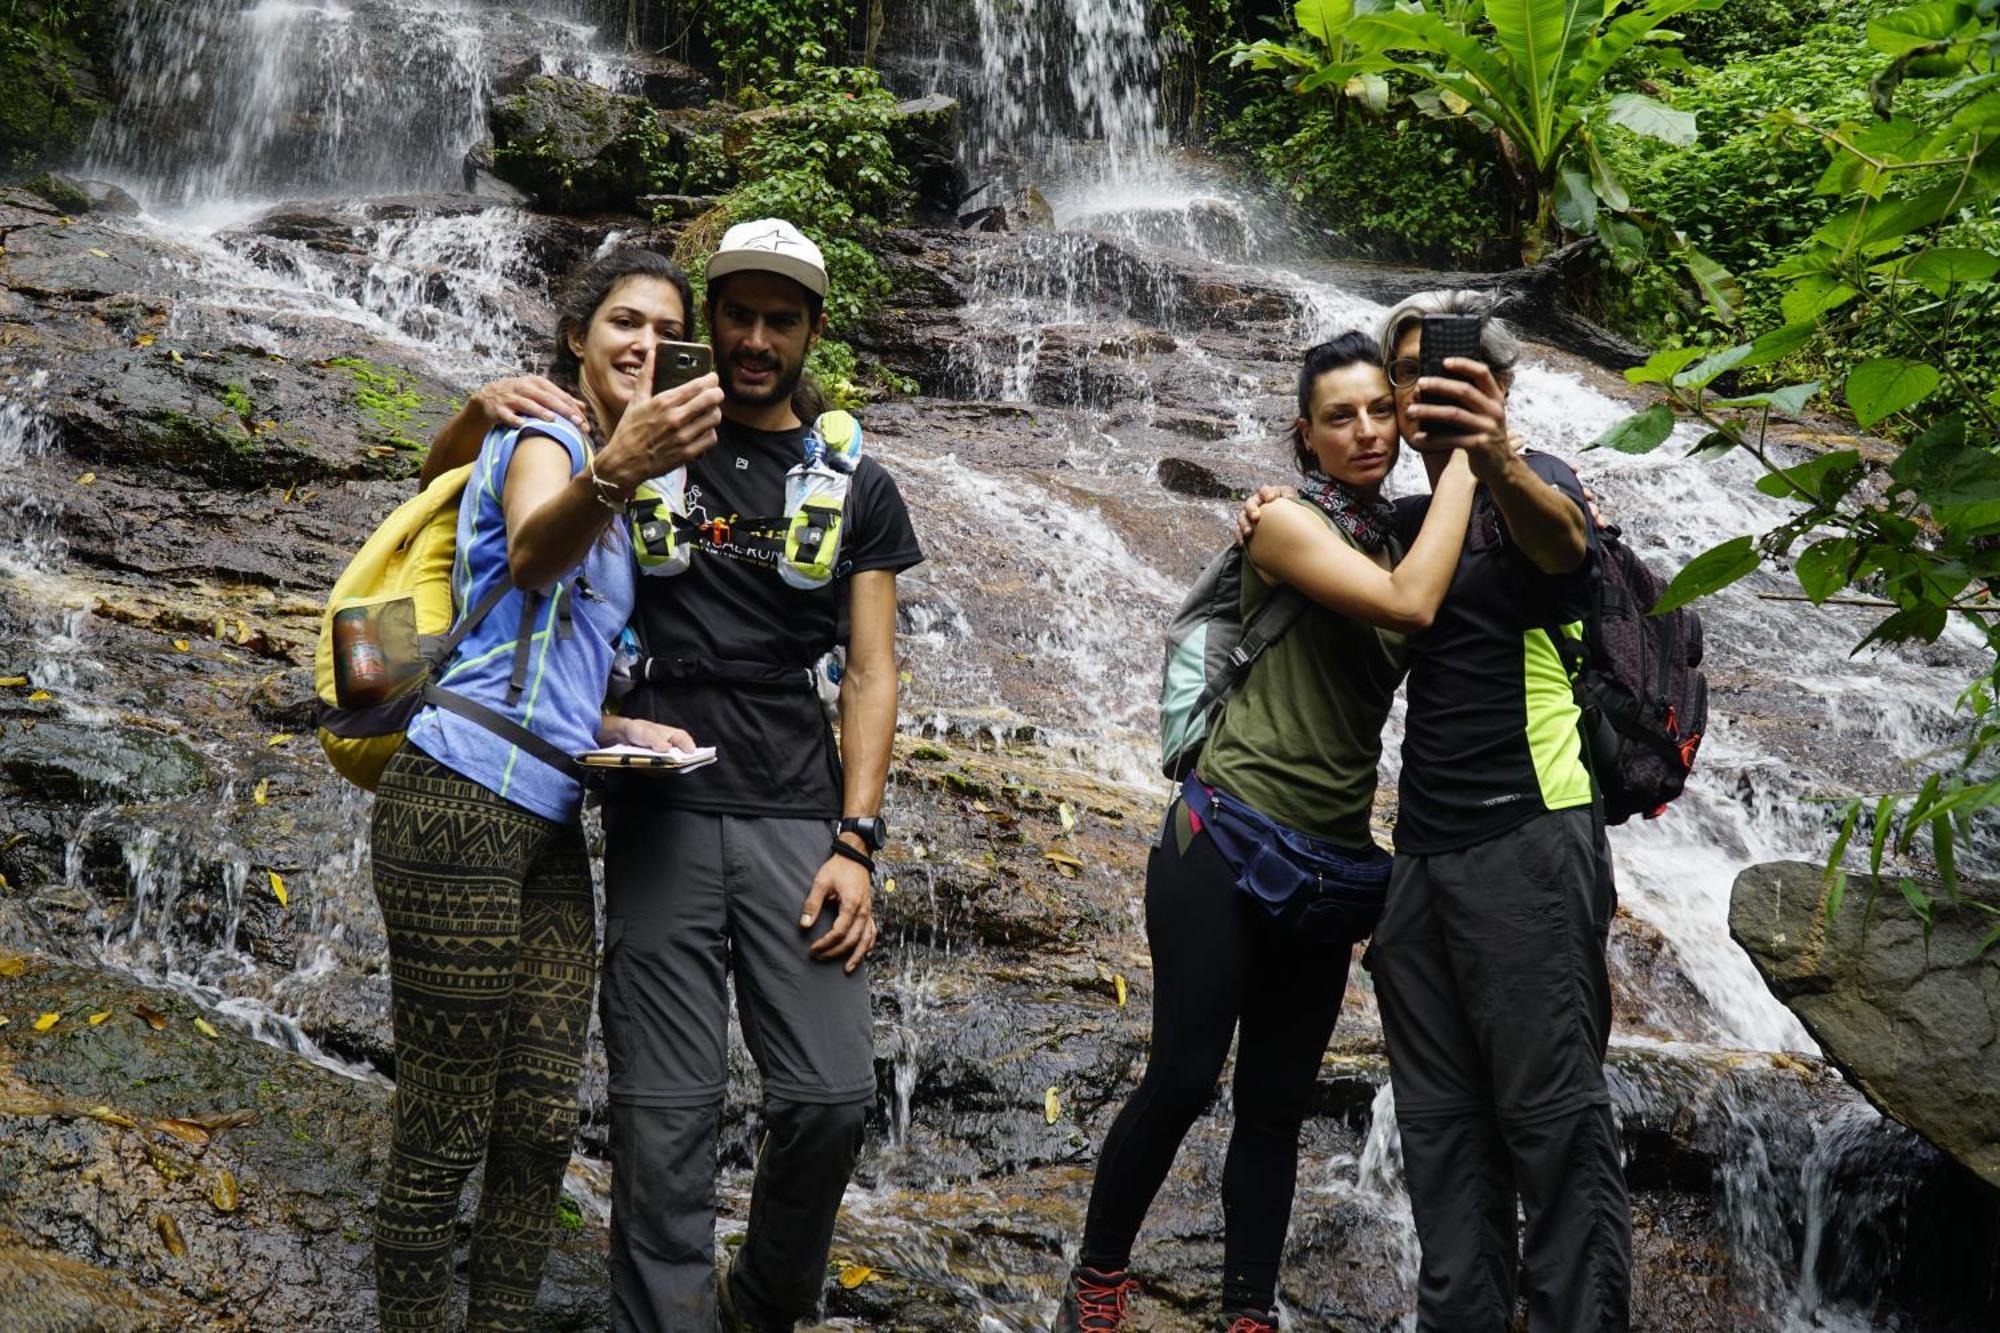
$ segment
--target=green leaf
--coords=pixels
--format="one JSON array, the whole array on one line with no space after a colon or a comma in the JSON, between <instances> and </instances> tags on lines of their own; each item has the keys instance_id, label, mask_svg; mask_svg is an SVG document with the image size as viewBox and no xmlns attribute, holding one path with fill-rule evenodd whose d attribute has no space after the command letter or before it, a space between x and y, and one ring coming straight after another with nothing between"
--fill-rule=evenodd
<instances>
[{"instance_id":1,"label":"green leaf","mask_svg":"<svg viewBox=\"0 0 2000 1333\"><path fill-rule=\"evenodd\" d=\"M1775 412L1796 416L1820 389L1820 382L1813 381L1740 397L1716 399L1711 405L1717 407L1768 407Z\"/></svg>"},{"instance_id":2,"label":"green leaf","mask_svg":"<svg viewBox=\"0 0 2000 1333\"><path fill-rule=\"evenodd\" d=\"M1325 46L1332 47L1353 16L1353 0L1298 0L1293 9L1293 15L1298 28Z\"/></svg>"},{"instance_id":3,"label":"green leaf","mask_svg":"<svg viewBox=\"0 0 2000 1333\"><path fill-rule=\"evenodd\" d=\"M1737 581L1757 568L1761 560L1750 535L1743 535L1725 542L1696 557L1673 580L1649 614L1662 615L1700 597L1709 595Z\"/></svg>"},{"instance_id":4,"label":"green leaf","mask_svg":"<svg viewBox=\"0 0 2000 1333\"><path fill-rule=\"evenodd\" d=\"M1928 364L1904 358L1884 357L1865 362L1850 374L1845 387L1845 396L1859 426L1866 430L1887 416L1906 410L1931 394L1941 381L1939 372Z\"/></svg>"},{"instance_id":5,"label":"green leaf","mask_svg":"<svg viewBox=\"0 0 2000 1333\"><path fill-rule=\"evenodd\" d=\"M1945 297L1952 287L1989 280L2000 270L2000 256L1988 251L1961 247L1930 249L1917 255L1902 268L1902 276L1920 284L1940 298Z\"/></svg>"},{"instance_id":6,"label":"green leaf","mask_svg":"<svg viewBox=\"0 0 2000 1333\"><path fill-rule=\"evenodd\" d=\"M1606 207L1615 212L1626 212L1631 206L1630 196L1601 155L1594 137L1586 140L1585 148L1590 177L1600 199Z\"/></svg>"},{"instance_id":7,"label":"green leaf","mask_svg":"<svg viewBox=\"0 0 2000 1333\"><path fill-rule=\"evenodd\" d=\"M1825 489L1838 478L1860 466L1859 451L1849 449L1822 454L1801 465L1758 478L1755 484L1760 493L1783 499L1809 499L1813 503L1824 503Z\"/></svg>"},{"instance_id":8,"label":"green leaf","mask_svg":"<svg viewBox=\"0 0 2000 1333\"><path fill-rule=\"evenodd\" d=\"M1703 437L1686 456L1689 460L1700 461L1708 461L1725 456L1738 447L1739 441L1725 431L1713 431Z\"/></svg>"},{"instance_id":9,"label":"green leaf","mask_svg":"<svg viewBox=\"0 0 2000 1333\"><path fill-rule=\"evenodd\" d=\"M1830 881L1839 869L1839 864L1855 830L1859 815L1861 802L1857 797L1845 803L1844 816L1836 839L1829 853L1823 869L1823 879Z\"/></svg>"},{"instance_id":10,"label":"green leaf","mask_svg":"<svg viewBox=\"0 0 2000 1333\"><path fill-rule=\"evenodd\" d=\"M1832 870L1831 880L1824 904L1824 914L1829 921L1836 917L1844 900L1848 884L1848 877L1845 870Z\"/></svg>"},{"instance_id":11,"label":"green leaf","mask_svg":"<svg viewBox=\"0 0 2000 1333\"><path fill-rule=\"evenodd\" d=\"M1923 46L1932 45L1949 38L1972 18L1972 6L1953 0L1932 0L1869 20L1866 29L1868 43L1877 50L1891 56L1900 56Z\"/></svg>"},{"instance_id":12,"label":"green leaf","mask_svg":"<svg viewBox=\"0 0 2000 1333\"><path fill-rule=\"evenodd\" d=\"M1813 340L1817 333L1816 325L1810 320L1789 324L1763 334L1751 342L1725 350L1674 376L1673 383L1676 388L1703 387L1731 368L1755 367L1776 361L1799 350Z\"/></svg>"},{"instance_id":13,"label":"green leaf","mask_svg":"<svg viewBox=\"0 0 2000 1333\"><path fill-rule=\"evenodd\" d=\"M1794 571L1802 590L1811 602L1818 605L1848 585L1856 543L1850 538L1822 539L1803 551L1795 562Z\"/></svg>"},{"instance_id":14,"label":"green leaf","mask_svg":"<svg viewBox=\"0 0 2000 1333\"><path fill-rule=\"evenodd\" d=\"M1606 102L1605 116L1608 121L1632 132L1679 147L1691 146L1697 141L1696 118L1693 113L1680 111L1643 94L1628 92L1615 95Z\"/></svg>"},{"instance_id":15,"label":"green leaf","mask_svg":"<svg viewBox=\"0 0 2000 1333\"><path fill-rule=\"evenodd\" d=\"M1595 192L1587 173L1565 167L1558 175L1554 193L1554 207L1557 219L1571 233L1585 233L1595 230L1598 202Z\"/></svg>"},{"instance_id":16,"label":"green leaf","mask_svg":"<svg viewBox=\"0 0 2000 1333\"><path fill-rule=\"evenodd\" d=\"M1898 880L1898 887L1913 912L1925 923L1927 932L1932 919L1933 905L1931 900L1909 876L1901 876Z\"/></svg>"},{"instance_id":17,"label":"green leaf","mask_svg":"<svg viewBox=\"0 0 2000 1333\"><path fill-rule=\"evenodd\" d=\"M1830 274L1811 274L1793 283L1781 297L1781 310L1788 322L1801 322L1814 320L1819 316L1844 304L1859 294L1857 289Z\"/></svg>"},{"instance_id":18,"label":"green leaf","mask_svg":"<svg viewBox=\"0 0 2000 1333\"><path fill-rule=\"evenodd\" d=\"M1982 956L1996 944L2000 942L2000 926L1997 926L1985 936L1975 952L1974 958Z\"/></svg>"},{"instance_id":19,"label":"green leaf","mask_svg":"<svg viewBox=\"0 0 2000 1333\"><path fill-rule=\"evenodd\" d=\"M1959 897L1959 887L1955 859L1955 847L1952 821L1948 815L1939 815L1930 821L1934 855L1947 898L1955 904Z\"/></svg>"},{"instance_id":20,"label":"green leaf","mask_svg":"<svg viewBox=\"0 0 2000 1333\"><path fill-rule=\"evenodd\" d=\"M1744 300L1744 293L1741 285L1726 267L1691 245L1681 251L1686 268L1712 309L1725 322L1734 323Z\"/></svg>"},{"instance_id":21,"label":"green leaf","mask_svg":"<svg viewBox=\"0 0 2000 1333\"><path fill-rule=\"evenodd\" d=\"M1378 73L1368 72L1352 76L1343 86L1343 94L1362 103L1378 115L1386 111L1390 96L1390 87L1386 79Z\"/></svg>"},{"instance_id":22,"label":"green leaf","mask_svg":"<svg viewBox=\"0 0 2000 1333\"><path fill-rule=\"evenodd\" d=\"M1885 618L1851 651L1850 656L1857 655L1873 643L1887 644L1915 639L1933 643L1945 628L1947 613L1943 606L1920 606L1899 611Z\"/></svg>"},{"instance_id":23,"label":"green leaf","mask_svg":"<svg viewBox=\"0 0 2000 1333\"><path fill-rule=\"evenodd\" d=\"M1877 804L1874 816L1874 824L1870 852L1870 873L1872 878L1879 879L1883 851L1892 822L1895 799L1894 795L1884 795Z\"/></svg>"},{"instance_id":24,"label":"green leaf","mask_svg":"<svg viewBox=\"0 0 2000 1333\"><path fill-rule=\"evenodd\" d=\"M1584 448L1591 449L1605 447L1631 454L1649 453L1667 439L1674 427L1674 417L1670 405L1658 403L1617 423Z\"/></svg>"},{"instance_id":25,"label":"green leaf","mask_svg":"<svg viewBox=\"0 0 2000 1333\"><path fill-rule=\"evenodd\" d=\"M1559 81L1564 71L1602 17L1605 0L1488 0L1484 14L1524 96L1524 119L1534 127L1547 126L1560 99ZM1537 144L1523 144L1533 155Z\"/></svg>"},{"instance_id":26,"label":"green leaf","mask_svg":"<svg viewBox=\"0 0 2000 1333\"><path fill-rule=\"evenodd\" d=\"M1632 368L1624 372L1625 378L1632 384L1666 383L1685 366L1707 354L1707 348L1675 348L1656 351L1642 366ZM2000 398L2000 390L1996 390L1995 398Z\"/></svg>"}]
</instances>

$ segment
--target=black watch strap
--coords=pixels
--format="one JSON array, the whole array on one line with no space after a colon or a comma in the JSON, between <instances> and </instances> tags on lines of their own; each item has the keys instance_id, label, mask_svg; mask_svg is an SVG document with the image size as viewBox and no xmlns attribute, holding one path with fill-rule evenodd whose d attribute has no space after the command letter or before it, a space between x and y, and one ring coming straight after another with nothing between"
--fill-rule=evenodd
<instances>
[{"instance_id":1,"label":"black watch strap","mask_svg":"<svg viewBox=\"0 0 2000 1333\"><path fill-rule=\"evenodd\" d=\"M861 838L871 853L879 851L886 841L887 831L886 821L880 815L870 816L844 816L839 820L837 833L852 833Z\"/></svg>"},{"instance_id":2,"label":"black watch strap","mask_svg":"<svg viewBox=\"0 0 2000 1333\"><path fill-rule=\"evenodd\" d=\"M862 865L872 874L876 868L874 860L868 855L856 849L836 836L831 845L831 852Z\"/></svg>"}]
</instances>

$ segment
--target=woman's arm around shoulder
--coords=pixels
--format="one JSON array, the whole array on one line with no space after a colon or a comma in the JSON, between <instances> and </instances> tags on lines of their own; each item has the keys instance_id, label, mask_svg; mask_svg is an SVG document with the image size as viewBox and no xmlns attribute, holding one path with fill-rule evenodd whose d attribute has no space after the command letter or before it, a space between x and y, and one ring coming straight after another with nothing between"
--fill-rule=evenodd
<instances>
[{"instance_id":1,"label":"woman's arm around shoulder","mask_svg":"<svg viewBox=\"0 0 2000 1333\"><path fill-rule=\"evenodd\" d=\"M1308 501L1265 505L1246 550L1259 571L1270 580L1294 587L1319 605L1364 623L1402 632L1417 632L1429 627L1449 587L1468 523L1475 482L1463 455L1455 457L1440 480L1418 538L1395 569L1385 569L1351 545L1307 509Z\"/></svg>"}]
</instances>

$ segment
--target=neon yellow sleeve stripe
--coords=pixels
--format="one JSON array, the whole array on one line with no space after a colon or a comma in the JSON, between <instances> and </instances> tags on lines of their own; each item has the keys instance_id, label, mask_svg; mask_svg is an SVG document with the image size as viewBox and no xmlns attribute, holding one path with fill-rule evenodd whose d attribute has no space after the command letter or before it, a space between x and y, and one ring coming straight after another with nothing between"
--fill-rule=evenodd
<instances>
[{"instance_id":1,"label":"neon yellow sleeve stripe","mask_svg":"<svg viewBox=\"0 0 2000 1333\"><path fill-rule=\"evenodd\" d=\"M1579 713L1571 681L1548 631L1538 628L1524 632L1524 665L1525 733L1545 808L1553 811L1589 804L1592 798L1591 781L1582 757ZM1563 626L1563 632L1571 638L1581 638L1581 623Z\"/></svg>"}]
</instances>

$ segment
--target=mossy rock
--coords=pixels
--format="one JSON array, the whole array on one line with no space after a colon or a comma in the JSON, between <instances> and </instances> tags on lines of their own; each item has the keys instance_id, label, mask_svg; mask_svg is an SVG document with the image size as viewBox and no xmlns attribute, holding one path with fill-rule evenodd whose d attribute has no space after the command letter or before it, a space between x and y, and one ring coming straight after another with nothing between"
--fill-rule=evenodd
<instances>
[{"instance_id":1,"label":"mossy rock","mask_svg":"<svg viewBox=\"0 0 2000 1333\"><path fill-rule=\"evenodd\" d=\"M66 214L82 214L91 210L93 202L89 193L80 185L66 177L46 171L24 183L26 188Z\"/></svg>"},{"instance_id":2,"label":"mossy rock","mask_svg":"<svg viewBox=\"0 0 2000 1333\"><path fill-rule=\"evenodd\" d=\"M540 206L559 212L634 211L638 196L660 192L679 164L673 141L653 107L642 98L615 94L580 80L548 74L528 78L519 93L495 101L490 115L495 175L532 195Z\"/></svg>"},{"instance_id":3,"label":"mossy rock","mask_svg":"<svg viewBox=\"0 0 2000 1333\"><path fill-rule=\"evenodd\" d=\"M12 721L0 735L0 776L24 792L32 792L40 800L91 802L110 800L126 802L158 800L177 796L208 784L208 768L195 751L179 740L130 726L94 725L44 717L31 728Z\"/></svg>"}]
</instances>

